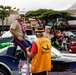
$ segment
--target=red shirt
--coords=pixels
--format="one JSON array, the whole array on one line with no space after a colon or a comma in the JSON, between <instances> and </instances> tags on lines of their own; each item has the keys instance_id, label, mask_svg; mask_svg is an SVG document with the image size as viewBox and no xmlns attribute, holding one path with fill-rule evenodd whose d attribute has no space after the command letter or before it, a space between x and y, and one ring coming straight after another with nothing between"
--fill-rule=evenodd
<instances>
[{"instance_id":1,"label":"red shirt","mask_svg":"<svg viewBox=\"0 0 76 75\"><path fill-rule=\"evenodd\" d=\"M35 42L34 41L30 50L30 52L33 52L31 53L36 54L38 49L37 50L37 46Z\"/></svg>"}]
</instances>

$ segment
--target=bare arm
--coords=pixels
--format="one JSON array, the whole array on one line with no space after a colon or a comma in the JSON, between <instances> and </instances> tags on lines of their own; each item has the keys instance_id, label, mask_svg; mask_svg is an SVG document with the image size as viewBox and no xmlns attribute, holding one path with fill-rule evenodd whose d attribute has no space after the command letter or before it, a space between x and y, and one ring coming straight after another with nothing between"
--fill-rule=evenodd
<instances>
[{"instance_id":1,"label":"bare arm","mask_svg":"<svg viewBox=\"0 0 76 75\"><path fill-rule=\"evenodd\" d=\"M10 31L13 35L13 36L18 38L19 40L23 40L23 38L21 36L17 35L17 34L14 29L11 28Z\"/></svg>"},{"instance_id":2,"label":"bare arm","mask_svg":"<svg viewBox=\"0 0 76 75\"><path fill-rule=\"evenodd\" d=\"M18 36L15 31L14 29L10 28L10 32L14 35L13 36L17 37Z\"/></svg>"},{"instance_id":3,"label":"bare arm","mask_svg":"<svg viewBox=\"0 0 76 75\"><path fill-rule=\"evenodd\" d=\"M35 54L34 54L28 50L30 50L30 47L29 47L26 49L28 57L33 58Z\"/></svg>"}]
</instances>

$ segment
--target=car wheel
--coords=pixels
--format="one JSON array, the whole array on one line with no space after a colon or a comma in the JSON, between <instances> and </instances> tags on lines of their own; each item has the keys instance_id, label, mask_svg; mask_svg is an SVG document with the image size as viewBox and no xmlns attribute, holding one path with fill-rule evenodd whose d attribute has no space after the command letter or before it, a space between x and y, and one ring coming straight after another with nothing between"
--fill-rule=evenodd
<instances>
[{"instance_id":1,"label":"car wheel","mask_svg":"<svg viewBox=\"0 0 76 75\"><path fill-rule=\"evenodd\" d=\"M8 75L8 73L5 69L1 68L0 69L0 75Z\"/></svg>"}]
</instances>

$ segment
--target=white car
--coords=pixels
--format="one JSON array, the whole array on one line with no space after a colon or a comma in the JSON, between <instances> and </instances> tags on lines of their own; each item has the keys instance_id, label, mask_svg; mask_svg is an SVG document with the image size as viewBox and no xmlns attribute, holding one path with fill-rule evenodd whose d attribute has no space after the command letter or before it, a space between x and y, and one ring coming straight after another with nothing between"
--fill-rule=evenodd
<instances>
[{"instance_id":1,"label":"white car","mask_svg":"<svg viewBox=\"0 0 76 75\"><path fill-rule=\"evenodd\" d=\"M8 31L4 33L1 37L1 38L5 38L10 37L13 35L9 32L11 31Z\"/></svg>"},{"instance_id":2,"label":"white car","mask_svg":"<svg viewBox=\"0 0 76 75\"><path fill-rule=\"evenodd\" d=\"M52 57L55 58L65 58L71 61L76 61L76 54L75 53L71 53L67 52L68 53L62 52L64 53L61 52L57 49L53 47L52 48Z\"/></svg>"},{"instance_id":3,"label":"white car","mask_svg":"<svg viewBox=\"0 0 76 75\"><path fill-rule=\"evenodd\" d=\"M5 38L13 36L12 35L10 31L6 31L3 35L0 36L0 38ZM29 35L33 35L34 33L32 29L28 30L27 29L25 34L28 36Z\"/></svg>"},{"instance_id":4,"label":"white car","mask_svg":"<svg viewBox=\"0 0 76 75\"><path fill-rule=\"evenodd\" d=\"M75 34L74 34L70 31L64 31L65 35L70 37L71 36L75 36Z\"/></svg>"}]
</instances>

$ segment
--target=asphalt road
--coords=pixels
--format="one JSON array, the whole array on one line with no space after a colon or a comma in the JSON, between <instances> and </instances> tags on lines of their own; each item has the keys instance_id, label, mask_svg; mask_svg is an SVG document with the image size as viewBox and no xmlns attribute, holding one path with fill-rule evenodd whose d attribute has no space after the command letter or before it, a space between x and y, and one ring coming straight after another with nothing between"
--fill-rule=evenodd
<instances>
[{"instance_id":1,"label":"asphalt road","mask_svg":"<svg viewBox=\"0 0 76 75\"><path fill-rule=\"evenodd\" d=\"M76 73L68 72L48 72L48 74L46 75L76 75ZM19 74L22 75L27 75L25 74ZM16 74L15 73L15 75L16 75ZM31 74L30 73L30 75L31 75Z\"/></svg>"},{"instance_id":2,"label":"asphalt road","mask_svg":"<svg viewBox=\"0 0 76 75\"><path fill-rule=\"evenodd\" d=\"M48 75L76 75L76 73L68 72L49 72Z\"/></svg>"}]
</instances>

